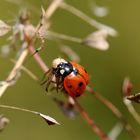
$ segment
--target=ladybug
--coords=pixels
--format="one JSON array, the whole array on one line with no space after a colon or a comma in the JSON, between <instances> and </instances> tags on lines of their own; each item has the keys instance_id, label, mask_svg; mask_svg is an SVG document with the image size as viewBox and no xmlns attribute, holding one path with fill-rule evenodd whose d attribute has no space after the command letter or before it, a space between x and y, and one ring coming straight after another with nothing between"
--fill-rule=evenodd
<instances>
[{"instance_id":1,"label":"ladybug","mask_svg":"<svg viewBox=\"0 0 140 140\"><path fill-rule=\"evenodd\" d=\"M52 63L52 67L47 73L48 77L47 81L47 85L46 90L47 90L50 83L54 83L56 86L57 90L63 90L67 93L72 97L77 97L83 94L89 82L89 77L87 72L84 67L79 64L78 64L74 62L69 62L61 58L55 58Z\"/></svg>"}]
</instances>

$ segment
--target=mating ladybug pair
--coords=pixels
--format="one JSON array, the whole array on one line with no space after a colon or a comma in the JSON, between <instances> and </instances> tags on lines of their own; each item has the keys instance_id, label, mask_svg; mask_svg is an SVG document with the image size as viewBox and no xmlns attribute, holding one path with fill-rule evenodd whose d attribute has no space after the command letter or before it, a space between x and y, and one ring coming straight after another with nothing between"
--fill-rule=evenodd
<instances>
[{"instance_id":1,"label":"mating ladybug pair","mask_svg":"<svg viewBox=\"0 0 140 140\"><path fill-rule=\"evenodd\" d=\"M86 71L83 66L74 62L69 62L61 58L57 58L53 60L52 64L52 68L48 70L47 74L46 72L48 78L46 82L46 90L47 90L50 84L53 83L56 85L57 92L59 90L63 90L71 96L73 97L77 97L83 94L89 81L89 77L87 72Z\"/></svg>"}]
</instances>

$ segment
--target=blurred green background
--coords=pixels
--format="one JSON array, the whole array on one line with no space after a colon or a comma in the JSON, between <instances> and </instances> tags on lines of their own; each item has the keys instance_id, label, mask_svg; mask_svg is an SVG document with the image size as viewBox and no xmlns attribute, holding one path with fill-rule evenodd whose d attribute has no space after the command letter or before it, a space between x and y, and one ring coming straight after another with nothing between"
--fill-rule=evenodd
<instances>
[{"instance_id":1,"label":"blurred green background","mask_svg":"<svg viewBox=\"0 0 140 140\"><path fill-rule=\"evenodd\" d=\"M140 40L139 38L140 34L140 19L139 15L140 11L140 0L119 0L115 1L107 0L106 1L102 0L97 1L91 0L66 0L66 2L76 7L102 23L112 26L118 31L119 35L115 38L109 37L108 40L110 45L110 49L104 52L85 46L79 45L79 44L67 41L63 41L63 43L69 46L76 52L77 52L81 59L80 63L85 66L90 75L90 86L107 98L120 109L123 114L135 130L140 137L140 127L127 110L122 101L122 97L121 88L124 77L129 76L134 85L133 93L138 93L140 90L139 83L140 85L140 62L139 64ZM39 118L29 113L5 109L0 109L0 114L3 114L10 119L10 123L2 133L0 133L0 140L39 140L78 140L76 139L85 140L99 140L99 137L94 133L92 131L89 125L84 121L80 115L77 116L75 120L71 120L64 116L56 105L37 82L34 81L22 71L22 75L16 84L8 89L0 100L0 104L5 104L29 109L39 111L45 114L47 114L53 117L62 124L59 126L48 126ZM80 19L63 10L59 9L55 13L51 18L51 30L62 33L83 38L95 30L95 29ZM42 4L45 9L51 1L43 0L38 1L30 0L10 0L13 2L9 2L5 0L1 0L0 7L0 19L8 22L12 25L14 23L13 19L16 19L19 11L23 8L27 8L31 13L31 18L34 25L36 25L40 18L40 8ZM107 134L111 129L119 120L101 103L89 93L85 93L79 100L79 101L94 119L100 128ZM40 54L47 64L50 66L53 59L59 56L63 56L59 49L58 44L54 41L47 41L46 45L47 47L40 52ZM0 56L0 80L4 80L14 65L8 60L15 57L16 52L11 51L11 54L7 57ZM98 5L107 7L109 11L108 15L104 17L96 17L91 10L91 5L96 3ZM43 72L33 59L30 59L26 66L41 79L43 75ZM126 130L124 128L122 132L119 136L117 140L131 140ZM0 47L7 43L5 37L0 37ZM63 95L53 92L54 96L63 98ZM139 104L133 104L139 113ZM14 2L16 1L20 3L18 6Z\"/></svg>"}]
</instances>

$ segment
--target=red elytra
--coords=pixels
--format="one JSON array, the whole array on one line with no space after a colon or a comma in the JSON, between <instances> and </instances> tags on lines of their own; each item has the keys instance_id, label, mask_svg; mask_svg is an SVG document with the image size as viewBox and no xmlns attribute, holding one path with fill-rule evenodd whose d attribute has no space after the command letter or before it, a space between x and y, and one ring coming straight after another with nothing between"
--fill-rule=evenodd
<instances>
[{"instance_id":1,"label":"red elytra","mask_svg":"<svg viewBox=\"0 0 140 140\"><path fill-rule=\"evenodd\" d=\"M78 71L78 72L85 80L87 85L89 82L89 76L87 72L84 67L79 64L74 62L70 62Z\"/></svg>"},{"instance_id":2,"label":"red elytra","mask_svg":"<svg viewBox=\"0 0 140 140\"><path fill-rule=\"evenodd\" d=\"M63 84L64 82L64 87L68 94L73 97L77 97L83 94L85 90L87 85L89 82L89 78L88 74L83 66L81 66L81 65L74 62L70 62L74 68L78 70L78 72L79 73L75 74L72 72L64 78Z\"/></svg>"}]
</instances>

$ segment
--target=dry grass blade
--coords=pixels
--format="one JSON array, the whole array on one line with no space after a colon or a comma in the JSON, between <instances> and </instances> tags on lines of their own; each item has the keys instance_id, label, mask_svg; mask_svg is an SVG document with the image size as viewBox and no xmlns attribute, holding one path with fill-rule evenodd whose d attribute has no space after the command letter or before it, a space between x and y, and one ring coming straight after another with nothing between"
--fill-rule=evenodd
<instances>
[{"instance_id":1,"label":"dry grass blade","mask_svg":"<svg viewBox=\"0 0 140 140\"><path fill-rule=\"evenodd\" d=\"M53 118L49 116L36 111L26 109L13 106L4 105L0 105L0 108L5 108L9 109L18 110L20 111L32 113L32 114L40 116L41 118L45 120L48 124L49 125L54 125L55 124L60 125L60 123L59 123Z\"/></svg>"},{"instance_id":2,"label":"dry grass blade","mask_svg":"<svg viewBox=\"0 0 140 140\"><path fill-rule=\"evenodd\" d=\"M39 113L39 116L44 119L47 123L49 125L56 125L54 124L60 125L60 123L59 123L53 118L47 115L45 115L41 113Z\"/></svg>"}]
</instances>

